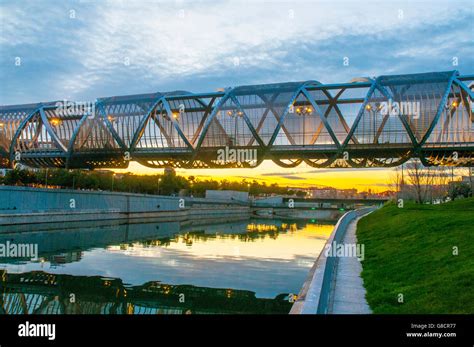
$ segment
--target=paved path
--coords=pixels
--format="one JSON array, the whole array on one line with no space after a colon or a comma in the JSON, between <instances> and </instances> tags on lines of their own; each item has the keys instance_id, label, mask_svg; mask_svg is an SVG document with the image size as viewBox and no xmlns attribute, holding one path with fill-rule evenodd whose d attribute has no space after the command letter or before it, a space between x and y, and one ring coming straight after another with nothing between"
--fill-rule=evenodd
<instances>
[{"instance_id":1,"label":"paved path","mask_svg":"<svg viewBox=\"0 0 474 347\"><path fill-rule=\"evenodd\" d=\"M333 299L330 305L328 313L337 314L370 314L372 312L365 298L366 291L363 285L363 281L360 275L362 268L361 262L355 257L339 257L336 270L336 276L333 295L332 296ZM357 219L350 223L346 232L343 243L357 244L356 233Z\"/></svg>"}]
</instances>

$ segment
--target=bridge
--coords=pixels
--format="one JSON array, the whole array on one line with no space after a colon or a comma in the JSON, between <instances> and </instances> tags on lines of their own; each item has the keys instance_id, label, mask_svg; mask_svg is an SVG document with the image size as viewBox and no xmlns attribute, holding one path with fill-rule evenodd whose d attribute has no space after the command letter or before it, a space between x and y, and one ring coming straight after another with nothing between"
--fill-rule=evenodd
<instances>
[{"instance_id":1,"label":"bridge","mask_svg":"<svg viewBox=\"0 0 474 347\"><path fill-rule=\"evenodd\" d=\"M10 168L20 163L30 167L85 168L126 168L131 160L152 168L176 167L181 168L205 168L256 167L264 160L270 160L283 167L295 167L302 163L315 167L394 167L414 158L419 158L425 166L474 166L474 126L473 105L474 75L462 75L457 71L356 78L348 83L325 84L314 81L242 86L206 93L193 93L181 91L100 98L93 102L70 102L64 101L0 107L0 168Z\"/></svg>"},{"instance_id":2,"label":"bridge","mask_svg":"<svg viewBox=\"0 0 474 347\"><path fill-rule=\"evenodd\" d=\"M191 285L175 285L154 281L132 286L124 284L120 278L107 278L99 276L77 276L58 274L52 274L40 271L34 271L17 274L1 269L0 274L0 314L120 314L260 314L267 313L284 314L288 313L292 305L288 298L289 293L282 293L273 298L257 298L255 292L237 289L200 287ZM75 294L75 302L71 302L71 293ZM184 295L186 301L179 300Z\"/></svg>"}]
</instances>

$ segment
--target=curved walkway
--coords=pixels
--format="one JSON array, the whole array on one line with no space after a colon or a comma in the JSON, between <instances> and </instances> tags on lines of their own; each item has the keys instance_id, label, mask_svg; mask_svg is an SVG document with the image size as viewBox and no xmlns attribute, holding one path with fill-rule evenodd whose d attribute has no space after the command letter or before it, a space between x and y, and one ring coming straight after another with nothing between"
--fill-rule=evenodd
<instances>
[{"instance_id":1,"label":"curved walkway","mask_svg":"<svg viewBox=\"0 0 474 347\"><path fill-rule=\"evenodd\" d=\"M372 312L365 298L366 291L363 285L363 281L360 275L362 271L361 261L356 257L338 257L335 273L335 281L333 285L328 313L331 314L370 314ZM357 241L356 230L359 217L349 224L342 243L348 245L357 245Z\"/></svg>"},{"instance_id":2,"label":"curved walkway","mask_svg":"<svg viewBox=\"0 0 474 347\"><path fill-rule=\"evenodd\" d=\"M356 229L358 220L378 207L373 206L348 212L343 216L339 220L312 268L295 302L290 310L290 314L369 314L371 311L365 298L365 290L361 276L362 268L358 256L363 262L365 247L357 244Z\"/></svg>"}]
</instances>

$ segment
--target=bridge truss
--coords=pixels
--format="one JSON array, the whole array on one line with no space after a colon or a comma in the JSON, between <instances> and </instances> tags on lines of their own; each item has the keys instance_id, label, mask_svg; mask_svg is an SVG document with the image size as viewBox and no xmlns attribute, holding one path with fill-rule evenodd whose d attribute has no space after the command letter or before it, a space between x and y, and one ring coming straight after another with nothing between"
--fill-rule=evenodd
<instances>
[{"instance_id":1,"label":"bridge truss","mask_svg":"<svg viewBox=\"0 0 474 347\"><path fill-rule=\"evenodd\" d=\"M313 167L390 167L399 165L412 158L419 158L425 166L474 166L474 118L473 113L474 75L461 76L457 71L359 78L348 83L325 84L315 81L243 86L207 93L172 92L101 98L90 104L55 102L0 107L0 168L10 168L19 163L32 167L82 168L126 168L131 160L149 167L206 168L251 167L259 165L263 160L270 160L283 167L295 167L303 162ZM256 156L251 160L219 160L218 151L227 148L244 154L255 150Z\"/></svg>"}]
</instances>

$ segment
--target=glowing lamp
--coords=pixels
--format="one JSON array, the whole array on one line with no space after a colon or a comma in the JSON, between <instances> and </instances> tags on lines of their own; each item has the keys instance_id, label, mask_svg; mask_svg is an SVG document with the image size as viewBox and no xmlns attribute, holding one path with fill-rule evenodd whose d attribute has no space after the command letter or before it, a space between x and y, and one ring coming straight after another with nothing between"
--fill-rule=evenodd
<instances>
[{"instance_id":1,"label":"glowing lamp","mask_svg":"<svg viewBox=\"0 0 474 347\"><path fill-rule=\"evenodd\" d=\"M61 124L61 120L57 118L53 118L53 120L52 118L50 122L51 124L51 125L55 126L59 126Z\"/></svg>"}]
</instances>

